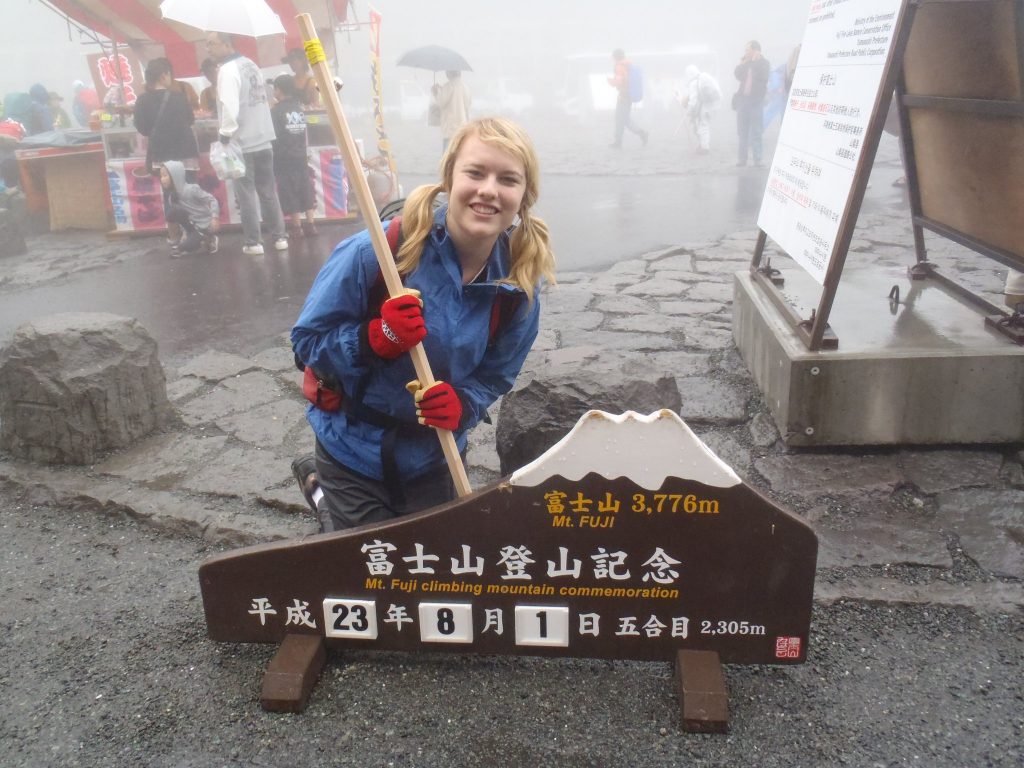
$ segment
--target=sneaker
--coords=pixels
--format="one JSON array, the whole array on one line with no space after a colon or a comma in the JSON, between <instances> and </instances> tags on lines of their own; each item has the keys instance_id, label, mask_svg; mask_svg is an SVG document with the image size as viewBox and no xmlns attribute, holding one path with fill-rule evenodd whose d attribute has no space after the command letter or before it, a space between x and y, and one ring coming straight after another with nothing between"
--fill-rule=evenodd
<instances>
[{"instance_id":1,"label":"sneaker","mask_svg":"<svg viewBox=\"0 0 1024 768\"><path fill-rule=\"evenodd\" d=\"M282 236L275 238L274 243L274 248L279 251L283 251L288 249L289 243L287 237Z\"/></svg>"},{"instance_id":2,"label":"sneaker","mask_svg":"<svg viewBox=\"0 0 1024 768\"><path fill-rule=\"evenodd\" d=\"M296 459L291 464L292 472L307 503L313 512L317 512L317 507L313 499L313 494L318 486L316 475L316 463L313 454L307 454Z\"/></svg>"},{"instance_id":3,"label":"sneaker","mask_svg":"<svg viewBox=\"0 0 1024 768\"><path fill-rule=\"evenodd\" d=\"M182 254L189 254L198 252L203 240L202 236L193 231L189 233L183 238L178 247L177 251Z\"/></svg>"},{"instance_id":4,"label":"sneaker","mask_svg":"<svg viewBox=\"0 0 1024 768\"><path fill-rule=\"evenodd\" d=\"M211 254L217 253L219 246L219 240L217 235L213 234L207 236L206 242L207 252Z\"/></svg>"},{"instance_id":5,"label":"sneaker","mask_svg":"<svg viewBox=\"0 0 1024 768\"><path fill-rule=\"evenodd\" d=\"M256 243L254 244L248 244L243 246L242 250L243 254L248 255L264 255L264 249L261 243Z\"/></svg>"}]
</instances>

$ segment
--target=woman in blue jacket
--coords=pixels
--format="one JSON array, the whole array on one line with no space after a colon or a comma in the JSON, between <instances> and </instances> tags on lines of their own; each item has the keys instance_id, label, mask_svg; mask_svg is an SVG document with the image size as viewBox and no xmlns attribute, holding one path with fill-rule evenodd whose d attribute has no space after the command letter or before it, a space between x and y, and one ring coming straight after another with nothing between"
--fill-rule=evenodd
<instances>
[{"instance_id":1,"label":"woman in blue jacket","mask_svg":"<svg viewBox=\"0 0 1024 768\"><path fill-rule=\"evenodd\" d=\"M554 282L554 264L546 225L530 212L538 197L539 168L533 145L521 127L501 118L484 118L464 125L455 135L441 161L441 183L415 188L404 205L401 223L403 242L395 257L406 291L379 304L380 269L367 231L340 242L316 278L291 336L297 357L320 376L335 380L344 393L342 409L330 412L310 405L307 416L316 437L316 456L297 460L292 466L308 501L318 512L323 530L335 530L384 520L451 500L454 492L438 438L432 427L453 431L460 451L465 451L467 435L498 397L510 390L538 332L541 281ZM437 383L428 389L406 386L416 375L407 351L422 341ZM434 210L434 200L443 191L448 203Z\"/></svg>"}]
</instances>

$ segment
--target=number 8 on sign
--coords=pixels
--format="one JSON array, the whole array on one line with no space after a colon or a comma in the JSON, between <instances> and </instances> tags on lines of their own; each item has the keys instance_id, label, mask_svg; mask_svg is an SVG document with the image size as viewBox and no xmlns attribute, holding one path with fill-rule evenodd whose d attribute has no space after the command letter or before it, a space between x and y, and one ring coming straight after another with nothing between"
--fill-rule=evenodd
<instances>
[{"instance_id":1,"label":"number 8 on sign","mask_svg":"<svg viewBox=\"0 0 1024 768\"><path fill-rule=\"evenodd\" d=\"M515 641L517 645L557 647L569 647L569 607L535 606L515 606Z\"/></svg>"},{"instance_id":2,"label":"number 8 on sign","mask_svg":"<svg viewBox=\"0 0 1024 768\"><path fill-rule=\"evenodd\" d=\"M472 604L420 603L418 609L422 642L461 643L473 643Z\"/></svg>"}]
</instances>

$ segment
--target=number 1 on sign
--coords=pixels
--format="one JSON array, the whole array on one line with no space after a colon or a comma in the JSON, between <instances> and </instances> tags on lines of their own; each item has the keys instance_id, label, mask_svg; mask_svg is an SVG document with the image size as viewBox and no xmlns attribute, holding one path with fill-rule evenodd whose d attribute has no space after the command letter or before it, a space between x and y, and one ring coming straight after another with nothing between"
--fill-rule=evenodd
<instances>
[{"instance_id":1,"label":"number 1 on sign","mask_svg":"<svg viewBox=\"0 0 1024 768\"><path fill-rule=\"evenodd\" d=\"M515 640L517 645L555 647L567 647L569 643L569 608L560 606L515 606Z\"/></svg>"}]
</instances>

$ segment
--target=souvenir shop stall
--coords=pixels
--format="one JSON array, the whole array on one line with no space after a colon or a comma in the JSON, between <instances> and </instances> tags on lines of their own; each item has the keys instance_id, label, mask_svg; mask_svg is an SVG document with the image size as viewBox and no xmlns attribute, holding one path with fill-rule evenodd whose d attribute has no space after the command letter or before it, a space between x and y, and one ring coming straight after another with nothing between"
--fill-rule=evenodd
<instances>
[{"instance_id":1,"label":"souvenir shop stall","mask_svg":"<svg viewBox=\"0 0 1024 768\"><path fill-rule=\"evenodd\" d=\"M49 206L51 230L73 227L107 230L117 235L164 230L165 225L159 179L145 172L146 140L132 125L131 105L142 91L144 62L159 55L171 60L176 80L199 76L199 65L207 55L204 32L161 18L158 0L124 0L115 7L100 0L50 0L50 5L84 34L92 36L103 53L88 55L93 84L103 106L95 115L89 142L82 139L89 131L66 131L77 135L74 147L21 147L17 153L23 177L28 176L32 206ZM311 13L325 40L333 40L332 30L345 21L349 3L344 0L267 0L285 26L285 35L251 38L237 37L237 49L262 67L279 66L286 52L303 44L294 17L297 13ZM310 111L307 115L310 171L316 193L316 215L320 220L350 219L346 173L325 114ZM198 183L219 199L222 226L241 222L230 185L218 179L209 162L209 147L217 138L217 120L211 115L197 112L194 129L200 152Z\"/></svg>"}]
</instances>

